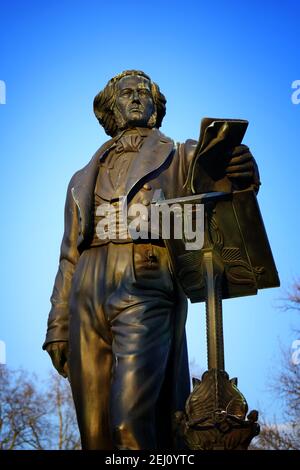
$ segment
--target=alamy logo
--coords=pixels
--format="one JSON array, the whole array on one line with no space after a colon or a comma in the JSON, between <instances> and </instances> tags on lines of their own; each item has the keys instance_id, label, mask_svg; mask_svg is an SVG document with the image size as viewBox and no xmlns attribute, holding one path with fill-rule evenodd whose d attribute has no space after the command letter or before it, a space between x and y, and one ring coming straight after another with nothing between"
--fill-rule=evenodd
<instances>
[{"instance_id":1,"label":"alamy logo","mask_svg":"<svg viewBox=\"0 0 300 470\"><path fill-rule=\"evenodd\" d=\"M291 360L294 365L299 365L300 363L300 340L298 339L296 340L294 340L292 344L292 349L295 351L293 351Z\"/></svg>"},{"instance_id":2,"label":"alamy logo","mask_svg":"<svg viewBox=\"0 0 300 470\"><path fill-rule=\"evenodd\" d=\"M143 239L147 240L149 239L153 240L161 238L166 240L175 239L180 239L184 242L186 250L199 250L203 247L204 239L204 205L199 203L169 204L162 201L159 205L152 200L152 204L134 203L127 207L126 198L119 198L119 202L114 204L106 203L100 204L96 210L96 216L98 220L96 227L96 231L97 237L101 240L119 240L131 238L132 240Z\"/></svg>"},{"instance_id":3,"label":"alamy logo","mask_svg":"<svg viewBox=\"0 0 300 470\"><path fill-rule=\"evenodd\" d=\"M291 100L293 104L298 105L300 102L300 80L297 80L293 81L291 86L293 90L294 88L295 90L291 96Z\"/></svg>"},{"instance_id":4,"label":"alamy logo","mask_svg":"<svg viewBox=\"0 0 300 470\"><path fill-rule=\"evenodd\" d=\"M6 85L4 81L2 80L0 80L0 104L6 104Z\"/></svg>"},{"instance_id":5,"label":"alamy logo","mask_svg":"<svg viewBox=\"0 0 300 470\"><path fill-rule=\"evenodd\" d=\"M0 340L0 365L2 364L6 364L6 346L4 341Z\"/></svg>"}]
</instances>

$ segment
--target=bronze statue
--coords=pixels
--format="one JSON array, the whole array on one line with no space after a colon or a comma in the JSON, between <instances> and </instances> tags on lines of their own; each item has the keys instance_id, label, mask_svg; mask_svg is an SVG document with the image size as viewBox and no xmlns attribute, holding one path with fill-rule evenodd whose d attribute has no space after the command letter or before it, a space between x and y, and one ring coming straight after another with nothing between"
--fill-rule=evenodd
<instances>
[{"instance_id":1,"label":"bronze statue","mask_svg":"<svg viewBox=\"0 0 300 470\"><path fill-rule=\"evenodd\" d=\"M197 156L197 142L192 139L178 145L159 131L166 109L166 101L158 86L144 72L131 70L114 77L94 99L94 109L97 119L111 137L95 154L87 165L73 176L68 187L65 209L65 230L62 242L59 266L51 299L52 307L49 317L47 336L43 347L50 355L54 366L61 375L69 377L74 399L83 449L161 449L174 447L172 424L174 413L183 410L190 391L185 332L187 305L186 296L172 269L163 238L132 240L128 235L99 239L97 228L103 217L96 209L103 204L111 204L119 214L122 210L121 203L125 195L128 208L138 202L149 210L155 191L161 190L167 199L191 195L191 186L186 184L190 169ZM257 192L259 185L258 168L247 146L239 145L227 151L221 163L210 169L210 178L205 177L205 166L196 170L197 192L218 191L222 185L231 190L252 188Z\"/></svg>"}]
</instances>

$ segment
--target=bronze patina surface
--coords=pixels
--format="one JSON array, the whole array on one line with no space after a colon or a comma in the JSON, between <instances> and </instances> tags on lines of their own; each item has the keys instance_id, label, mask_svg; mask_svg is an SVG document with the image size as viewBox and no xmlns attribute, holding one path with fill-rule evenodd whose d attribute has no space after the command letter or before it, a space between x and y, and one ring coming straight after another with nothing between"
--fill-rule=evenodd
<instances>
[{"instance_id":1,"label":"bronze patina surface","mask_svg":"<svg viewBox=\"0 0 300 470\"><path fill-rule=\"evenodd\" d=\"M234 205L234 191L257 191L260 183L257 167L249 148L240 144L242 136L231 139L235 134L231 127L236 125L220 121L204 141L188 140L180 145L159 131L166 109L166 100L156 84L142 71L126 71L110 80L94 101L94 109L97 119L111 138L100 147L87 165L72 176L67 192L65 211L65 229L62 242L58 270L51 299L52 307L49 315L47 335L44 345L59 373L69 378L74 399L83 449L170 449L182 445L173 430L175 413L185 413L185 405L190 393L185 328L188 292L169 261L169 250L162 239L153 238L135 240L118 234L105 240L97 238L97 228L102 219L97 208L103 204L112 204L118 213L123 210L117 201L126 200L129 209L134 204L141 204L149 211L155 194L160 190L166 199L188 197L195 193L226 192L231 195L229 213ZM245 294L255 292L259 285L257 268L269 269L271 258L259 260L245 254L239 238L232 245L226 232L226 222L217 216L217 223L223 234L221 258L248 263L248 277L252 283ZM207 299L207 290L198 287L201 283L197 275L190 297L194 296L195 301ZM218 362L210 367L222 370L222 351L220 348ZM210 154L207 145L216 137L215 152ZM208 264L201 259L202 278L209 279L204 272ZM228 297L235 295L231 282L227 281ZM227 249L239 249L240 260L236 253ZM205 128L217 120L205 122Z\"/></svg>"}]
</instances>

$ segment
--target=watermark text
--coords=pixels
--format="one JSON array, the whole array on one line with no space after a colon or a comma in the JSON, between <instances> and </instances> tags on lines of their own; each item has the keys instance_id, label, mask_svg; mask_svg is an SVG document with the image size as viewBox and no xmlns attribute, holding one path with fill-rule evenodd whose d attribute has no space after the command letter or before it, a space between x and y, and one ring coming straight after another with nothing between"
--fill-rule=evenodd
<instances>
[{"instance_id":1,"label":"watermark text","mask_svg":"<svg viewBox=\"0 0 300 470\"><path fill-rule=\"evenodd\" d=\"M295 91L292 93L291 98L292 103L296 105L300 104L300 80L294 80L291 86Z\"/></svg>"},{"instance_id":2,"label":"watermark text","mask_svg":"<svg viewBox=\"0 0 300 470\"><path fill-rule=\"evenodd\" d=\"M141 203L133 203L127 208L126 198L120 198L116 204L104 203L99 205L96 210L96 216L98 220L96 226L96 231L97 237L101 240L119 240L131 238L133 240L141 239L148 240L148 239L155 240L161 238L165 240L182 240L185 245L185 250L199 250L203 247L204 239L204 205L197 203L186 203L182 204L176 203L168 204L163 202L159 204L149 201L148 205Z\"/></svg>"},{"instance_id":3,"label":"watermark text","mask_svg":"<svg viewBox=\"0 0 300 470\"><path fill-rule=\"evenodd\" d=\"M6 104L6 85L4 81L2 80L0 80L0 106L2 103L2 105Z\"/></svg>"},{"instance_id":4,"label":"watermark text","mask_svg":"<svg viewBox=\"0 0 300 470\"><path fill-rule=\"evenodd\" d=\"M292 351L293 349L291 360L293 365L299 365L300 363L300 339L296 339L298 340L294 340L292 344Z\"/></svg>"},{"instance_id":5,"label":"watermark text","mask_svg":"<svg viewBox=\"0 0 300 470\"><path fill-rule=\"evenodd\" d=\"M6 364L6 345L4 341L0 340L0 364Z\"/></svg>"}]
</instances>

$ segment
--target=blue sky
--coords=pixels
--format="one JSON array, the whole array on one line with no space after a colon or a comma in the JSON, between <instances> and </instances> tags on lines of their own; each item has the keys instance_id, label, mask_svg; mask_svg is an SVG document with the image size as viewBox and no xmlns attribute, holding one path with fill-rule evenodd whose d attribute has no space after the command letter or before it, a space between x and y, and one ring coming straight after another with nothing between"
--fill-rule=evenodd
<instances>
[{"instance_id":1,"label":"blue sky","mask_svg":"<svg viewBox=\"0 0 300 470\"><path fill-rule=\"evenodd\" d=\"M281 420L279 405L267 391L267 382L279 365L281 344L288 348L297 337L290 327L298 322L294 312L283 312L278 309L290 285L300 277L299 234L299 138L300 106L292 103L292 81L300 79L299 62L299 34L300 10L298 2L225 1L205 2L197 0L139 2L128 0L110 2L58 0L49 2L5 0L0 3L0 79L6 82L6 105L0 105L1 209L2 216L0 281L1 289L0 339L6 343L8 366L21 366L44 375L51 367L47 355L41 350L49 308L49 299L56 270L63 227L63 209L67 184L73 173L83 166L107 137L94 118L92 107L93 98L112 76L125 69L142 69L158 82L167 99L167 114L162 127L163 132L178 141L198 137L201 117L207 116L249 119L250 123L244 141L251 149L259 165L262 181L259 203L282 284L282 288L260 291L258 295L224 302L224 321L226 368L230 375L239 377L239 388L245 395L251 408L258 406L271 418L276 412ZM202 369L206 368L205 316L203 304L190 306L187 328L190 358Z\"/></svg>"}]
</instances>

